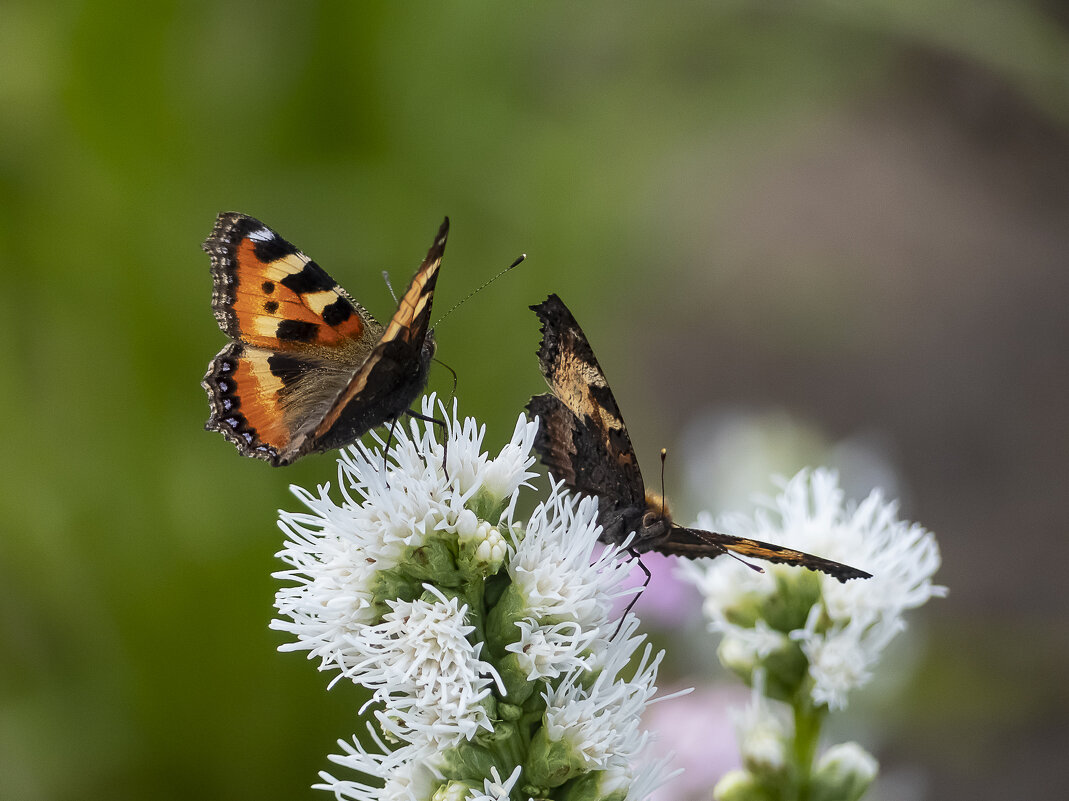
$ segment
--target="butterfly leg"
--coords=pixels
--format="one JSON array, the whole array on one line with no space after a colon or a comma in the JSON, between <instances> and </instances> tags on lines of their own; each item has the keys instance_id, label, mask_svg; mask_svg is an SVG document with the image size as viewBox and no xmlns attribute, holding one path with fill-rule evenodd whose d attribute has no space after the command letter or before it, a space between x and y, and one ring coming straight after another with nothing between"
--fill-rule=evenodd
<instances>
[{"instance_id":1,"label":"butterfly leg","mask_svg":"<svg viewBox=\"0 0 1069 801\"><path fill-rule=\"evenodd\" d=\"M450 481L446 465L448 453L448 428L445 421L413 411L410 409L405 412L409 417L440 426L443 432L443 457L442 468L447 482Z\"/></svg>"},{"instance_id":2,"label":"butterfly leg","mask_svg":"<svg viewBox=\"0 0 1069 801\"><path fill-rule=\"evenodd\" d=\"M618 624L612 636L614 638L619 631L625 618L637 602L640 596L648 586L652 578L652 574L641 560L641 556L637 551L632 548L628 548L627 552L632 559L635 560L642 571L645 575L641 591L634 596L622 613Z\"/></svg>"},{"instance_id":3,"label":"butterfly leg","mask_svg":"<svg viewBox=\"0 0 1069 801\"><path fill-rule=\"evenodd\" d=\"M392 419L385 447L383 451L383 464L382 471L385 476L387 469L387 458L391 447L395 429L399 419L399 416Z\"/></svg>"},{"instance_id":4,"label":"butterfly leg","mask_svg":"<svg viewBox=\"0 0 1069 801\"><path fill-rule=\"evenodd\" d=\"M436 358L433 360L442 366L452 374L452 389L450 393L450 401L449 406L451 406L456 394L456 391L458 383L458 377L455 371L447 364Z\"/></svg>"}]
</instances>

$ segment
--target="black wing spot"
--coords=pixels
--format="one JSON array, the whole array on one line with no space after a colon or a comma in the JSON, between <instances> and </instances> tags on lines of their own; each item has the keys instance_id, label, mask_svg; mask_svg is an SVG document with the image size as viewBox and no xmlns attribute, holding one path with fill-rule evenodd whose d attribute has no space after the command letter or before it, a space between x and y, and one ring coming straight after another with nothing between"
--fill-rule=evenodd
<instances>
[{"instance_id":1,"label":"black wing spot","mask_svg":"<svg viewBox=\"0 0 1069 801\"><path fill-rule=\"evenodd\" d=\"M270 263L286 257L293 254L298 253L297 248L287 241L276 235L266 240L258 239L254 240L254 253L259 260L265 263Z\"/></svg>"},{"instance_id":2,"label":"black wing spot","mask_svg":"<svg viewBox=\"0 0 1069 801\"><path fill-rule=\"evenodd\" d=\"M281 353L275 353L268 358L268 365L271 373L282 381L284 386L289 386L299 380L310 369L306 363L289 355Z\"/></svg>"},{"instance_id":3,"label":"black wing spot","mask_svg":"<svg viewBox=\"0 0 1069 801\"><path fill-rule=\"evenodd\" d=\"M340 297L335 301L328 305L323 309L322 316L327 325L332 326L336 326L348 320L352 315L352 306L345 298Z\"/></svg>"},{"instance_id":4,"label":"black wing spot","mask_svg":"<svg viewBox=\"0 0 1069 801\"><path fill-rule=\"evenodd\" d=\"M265 311L269 314L274 314L278 310L279 304L278 302L271 300L265 302L263 307Z\"/></svg>"},{"instance_id":5,"label":"black wing spot","mask_svg":"<svg viewBox=\"0 0 1069 801\"><path fill-rule=\"evenodd\" d=\"M279 323L276 334L279 339L288 341L305 342L313 341L317 335L319 327L317 324L305 321L293 320L284 320Z\"/></svg>"},{"instance_id":6,"label":"black wing spot","mask_svg":"<svg viewBox=\"0 0 1069 801\"><path fill-rule=\"evenodd\" d=\"M300 271L286 276L281 282L285 287L299 294L314 292L333 289L336 285L332 278L313 261L308 261Z\"/></svg>"},{"instance_id":7,"label":"black wing spot","mask_svg":"<svg viewBox=\"0 0 1069 801\"><path fill-rule=\"evenodd\" d=\"M274 282L270 281L264 281L262 285L262 291L266 294L272 294L275 288Z\"/></svg>"}]
</instances>

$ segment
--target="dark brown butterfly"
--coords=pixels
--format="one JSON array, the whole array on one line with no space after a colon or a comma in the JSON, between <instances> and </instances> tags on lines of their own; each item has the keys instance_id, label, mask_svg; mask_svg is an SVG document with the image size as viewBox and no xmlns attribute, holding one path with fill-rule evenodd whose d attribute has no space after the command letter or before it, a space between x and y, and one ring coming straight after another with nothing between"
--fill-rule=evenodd
<instances>
[{"instance_id":1,"label":"dark brown butterfly","mask_svg":"<svg viewBox=\"0 0 1069 801\"><path fill-rule=\"evenodd\" d=\"M619 408L582 329L556 294L532 308L542 322L542 339L538 352L541 370L553 393L533 396L527 406L528 413L539 416L541 423L533 446L554 476L579 493L595 495L599 502L599 523L604 527L600 539L609 544L620 544L632 531L636 532L630 548L637 553L652 551L691 558L710 557L729 552L745 556L822 571L838 579L869 578L870 574L843 564L770 543L684 527L672 521L662 497L646 491L636 457Z\"/></svg>"},{"instance_id":2,"label":"dark brown butterfly","mask_svg":"<svg viewBox=\"0 0 1069 801\"><path fill-rule=\"evenodd\" d=\"M212 305L219 326L231 340L212 361L202 383L209 396L211 414L205 428L221 432L244 455L261 459L280 467L306 454L345 446L373 427L397 419L402 413L428 420L408 408L425 385L436 342L429 327L433 294L448 234L448 218L442 224L426 256L385 327L339 286L323 269L271 229L252 217L231 212L220 214L204 248L210 256L214 286Z\"/></svg>"}]
</instances>

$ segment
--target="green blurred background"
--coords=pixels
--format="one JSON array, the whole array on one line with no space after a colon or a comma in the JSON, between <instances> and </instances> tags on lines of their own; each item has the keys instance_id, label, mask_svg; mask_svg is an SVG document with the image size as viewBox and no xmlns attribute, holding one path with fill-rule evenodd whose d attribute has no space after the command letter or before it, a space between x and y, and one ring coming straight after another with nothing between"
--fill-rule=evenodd
<instances>
[{"instance_id":1,"label":"green blurred background","mask_svg":"<svg viewBox=\"0 0 1069 801\"><path fill-rule=\"evenodd\" d=\"M649 471L662 444L688 456L668 463L681 518L721 505L714 488L741 475L740 461L788 472L842 442L860 443L903 499L903 513L939 534L950 596L913 615L912 667L893 702L872 693L856 725L905 798L986 799L1069 796L1069 602L1064 507L1069 478L1069 16L1060 2L839 1L660 3L35 2L6 0L0 6L0 250L4 389L0 397L6 465L0 491L0 799L306 798L335 741L359 729L354 690L334 688L299 655L274 653L282 638L271 631L276 509L296 507L285 487L334 480L332 456L312 457L281 471L239 456L220 436L202 431L208 405L198 381L224 340L210 313L208 260L199 247L219 210L257 215L311 255L381 319L393 310L379 271L403 287L445 213L454 222L435 304L440 313L523 251L530 261L463 307L438 330L439 356L458 372L461 410L489 424L488 447L502 444L527 398L543 386L533 357L538 325L526 306L556 290L584 324L611 379ZM757 424L770 456L726 452L697 434L725 415ZM684 477L684 464L718 464L721 468ZM439 368L430 386L448 391L449 376Z\"/></svg>"}]
</instances>

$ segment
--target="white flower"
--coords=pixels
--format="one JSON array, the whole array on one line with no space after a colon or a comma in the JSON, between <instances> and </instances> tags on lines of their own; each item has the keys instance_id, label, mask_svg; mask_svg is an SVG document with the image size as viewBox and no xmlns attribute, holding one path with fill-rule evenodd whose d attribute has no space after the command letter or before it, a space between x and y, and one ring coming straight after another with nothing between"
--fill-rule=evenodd
<instances>
[{"instance_id":1,"label":"white flower","mask_svg":"<svg viewBox=\"0 0 1069 801\"><path fill-rule=\"evenodd\" d=\"M524 599L532 617L560 621L568 620L578 622L583 628L592 629L606 625L613 598L634 592L621 586L633 566L628 560L619 558L623 547L605 549L595 558L594 553L600 528L597 522L598 503L595 498L577 496L562 490L562 482L552 486L550 497L535 509L526 525L525 532L508 563L509 575Z\"/></svg>"},{"instance_id":2,"label":"white flower","mask_svg":"<svg viewBox=\"0 0 1069 801\"><path fill-rule=\"evenodd\" d=\"M506 651L517 654L517 662L521 670L525 671L528 681L557 678L561 673L583 668L589 664L588 650L598 634L598 629L585 629L573 620L550 625L539 624L529 619L517 622L521 639L506 646Z\"/></svg>"},{"instance_id":3,"label":"white flower","mask_svg":"<svg viewBox=\"0 0 1069 801\"><path fill-rule=\"evenodd\" d=\"M651 758L651 733L641 728L641 717L655 695L657 671L664 652L654 653L647 643L636 666L631 665L635 652L645 639L644 635L634 635L640 621L629 613L611 639L602 637L594 644L591 668L571 672L543 692L546 708L543 714L543 728L536 738L536 759L529 766L533 783L538 784L545 778L539 772L571 771L571 775L586 773L595 778L597 791L590 797L603 797L626 791L626 799L645 799L680 771L669 771L670 756L659 759ZM630 667L634 670L629 680L620 676ZM659 700L676 697L687 690Z\"/></svg>"},{"instance_id":4,"label":"white flower","mask_svg":"<svg viewBox=\"0 0 1069 801\"><path fill-rule=\"evenodd\" d=\"M312 788L330 791L340 801L408 801L428 799L442 780L435 761L435 753L425 748L406 744L391 751L369 725L370 736L382 753L369 753L355 737L352 742L339 741L343 754L329 756L332 762L350 771L383 780L383 785L338 778L326 772L320 772L321 782Z\"/></svg>"},{"instance_id":5,"label":"white flower","mask_svg":"<svg viewBox=\"0 0 1069 801\"><path fill-rule=\"evenodd\" d=\"M439 748L451 747L471 738L479 731L492 729L483 701L491 692L491 685L501 681L492 665L478 658L483 644L472 645L467 638L475 628L464 623L467 607L460 607L456 598L447 598L435 587L426 584L427 593L435 600L390 601L391 610L380 623L363 629L358 636L358 650L367 656L345 672L347 677L375 691L371 700L385 704L385 709L376 713L383 731L395 738L411 742L429 741Z\"/></svg>"},{"instance_id":6,"label":"white flower","mask_svg":"<svg viewBox=\"0 0 1069 801\"><path fill-rule=\"evenodd\" d=\"M769 655L781 649L788 640L788 636L771 628L766 621L758 619L753 628L734 626L725 632L718 648L718 657L725 666L741 674L749 674Z\"/></svg>"},{"instance_id":7,"label":"white flower","mask_svg":"<svg viewBox=\"0 0 1069 801\"><path fill-rule=\"evenodd\" d=\"M478 520L466 506L491 478L494 482L492 499L510 513L533 459L527 455L537 427L521 416L510 441L495 460L480 451L484 430L471 418L459 421L455 407L450 418L440 402L437 409L447 420L449 478L442 469L443 447L437 440L436 424L413 421L410 430L398 425L387 459L380 450L357 444L343 452L339 464L340 506L329 496L330 485L319 486L314 494L296 486L291 489L312 513L281 512L279 525L289 538L278 557L292 568L273 575L295 583L276 592L276 606L280 616L271 627L292 634L297 641L282 646L282 650L305 650L320 661L320 669L348 669L362 660L357 635L363 626L376 622L385 611L385 598L378 597L382 575L391 570L415 571L410 554L440 538L455 538L459 525ZM503 558L503 545L492 536L497 532L488 526L480 530L488 543L480 554L489 561ZM422 410L427 417L436 412L434 394L423 399ZM419 594L424 576L409 575L411 593ZM385 444L376 432L371 435L381 448Z\"/></svg>"},{"instance_id":8,"label":"white flower","mask_svg":"<svg viewBox=\"0 0 1069 801\"><path fill-rule=\"evenodd\" d=\"M518 766L506 780L502 781L496 768L491 768L491 777L484 780L482 792L473 790L465 797L465 801L509 801L512 790L519 778L522 768Z\"/></svg>"},{"instance_id":9,"label":"white flower","mask_svg":"<svg viewBox=\"0 0 1069 801\"><path fill-rule=\"evenodd\" d=\"M571 752L579 756L590 770L604 770L613 765L628 765L638 758L648 743L648 732L640 729L642 713L656 691L655 684L658 666L664 654L660 652L651 658L652 648L647 644L632 678L628 681L619 679L619 673L628 666L633 655L646 636L633 636L639 620L629 613L616 637L601 644L595 680L590 685L585 671L574 671L543 694L547 705L544 715L545 730L551 742L567 740Z\"/></svg>"},{"instance_id":10,"label":"white flower","mask_svg":"<svg viewBox=\"0 0 1069 801\"><path fill-rule=\"evenodd\" d=\"M506 566L515 591L523 600L523 619L516 622L520 638L505 648L516 655L518 665L527 675L528 680L551 679L589 665L592 646L599 637L604 639L612 630L606 631L614 599L637 591L623 586L633 566L626 558L621 558L622 548L607 548L594 556L600 528L597 523L597 501L593 497L581 498L565 491L561 482L551 486L550 497L535 509Z\"/></svg>"},{"instance_id":11,"label":"white flower","mask_svg":"<svg viewBox=\"0 0 1069 801\"><path fill-rule=\"evenodd\" d=\"M517 494L528 479L535 425L520 417L510 441L493 460L481 451L485 430L472 419L459 420L455 408L446 421L448 448L438 442L434 424L414 422L397 430L388 453L358 444L339 459L340 504L323 485L314 493L294 490L310 511L280 514L287 541L280 555L290 568L275 575L292 583L275 595L279 617L271 626L294 637L282 650L303 650L339 676L370 688L375 725L371 750L354 737L331 761L363 775L359 781L322 774L320 785L341 801L506 801L521 786L555 788L572 778L586 783L594 798L607 795L639 801L670 776L666 761L644 757L649 736L641 727L641 714L653 697L658 664L663 655L646 646L635 670L628 664L644 638L634 635L638 622L631 614L618 626L610 617L613 600L636 591L622 586L633 565L618 546L593 555L599 534L596 499L575 497L556 484L526 522L514 520ZM542 695L548 706L539 725L523 704ZM435 411L433 395L422 402L425 416Z\"/></svg>"},{"instance_id":12,"label":"white flower","mask_svg":"<svg viewBox=\"0 0 1069 801\"><path fill-rule=\"evenodd\" d=\"M698 587L706 599L703 606L711 630L734 640L727 653L741 660L747 645L753 659L761 658L760 644L771 645L772 639L742 618L760 612L763 602L783 587L804 580L816 580L819 591L814 606L804 611L794 628L779 631L798 643L809 662L813 702L836 708L845 707L847 692L866 683L885 646L904 626L902 613L946 592L930 580L941 563L935 537L920 526L897 520L897 504L885 501L877 490L857 506L846 505L834 471L802 471L784 484L782 492L751 516L727 516L718 522L717 530L788 546L872 572L872 578L840 582L825 574L801 573L799 568L766 564L762 575L725 559L681 564L681 575Z\"/></svg>"}]
</instances>

